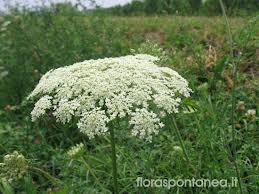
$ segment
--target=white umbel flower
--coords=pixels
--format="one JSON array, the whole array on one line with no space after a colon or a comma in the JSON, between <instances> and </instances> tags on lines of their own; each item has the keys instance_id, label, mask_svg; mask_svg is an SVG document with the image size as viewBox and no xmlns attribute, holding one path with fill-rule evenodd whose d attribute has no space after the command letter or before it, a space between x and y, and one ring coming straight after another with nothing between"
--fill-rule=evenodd
<instances>
[{"instance_id":1,"label":"white umbel flower","mask_svg":"<svg viewBox=\"0 0 259 194\"><path fill-rule=\"evenodd\" d=\"M13 152L13 153L5 155L3 163L0 163L0 180L3 178L7 180L7 181L11 183L11 182L16 181L23 178L24 177L28 170L28 164L26 158L21 154L20 154L16 151Z\"/></svg>"},{"instance_id":2,"label":"white umbel flower","mask_svg":"<svg viewBox=\"0 0 259 194\"><path fill-rule=\"evenodd\" d=\"M256 110L254 109L250 109L246 111L248 112L244 115L246 115L246 117L250 118L254 118L256 115Z\"/></svg>"},{"instance_id":3,"label":"white umbel flower","mask_svg":"<svg viewBox=\"0 0 259 194\"><path fill-rule=\"evenodd\" d=\"M84 151L84 144L82 143L78 143L80 144L76 144L76 145L71 147L67 152L67 154L70 158L74 158Z\"/></svg>"},{"instance_id":4,"label":"white umbel flower","mask_svg":"<svg viewBox=\"0 0 259 194\"><path fill-rule=\"evenodd\" d=\"M47 110L52 112L57 121L63 123L69 123L75 116L79 130L92 139L95 135L102 135L108 132L108 124L115 119L121 119L128 118L132 130L132 134L141 138L150 140L153 134L157 134L162 127L164 126L160 119L168 114L177 113L183 97L189 97L191 91L188 86L188 82L175 71L166 67L159 67L154 63L160 59L156 57L144 54L139 54L113 58L107 58L95 60L89 60L47 72L41 79L39 83L28 98L39 99L31 113L33 121L45 114Z\"/></svg>"}]
</instances>

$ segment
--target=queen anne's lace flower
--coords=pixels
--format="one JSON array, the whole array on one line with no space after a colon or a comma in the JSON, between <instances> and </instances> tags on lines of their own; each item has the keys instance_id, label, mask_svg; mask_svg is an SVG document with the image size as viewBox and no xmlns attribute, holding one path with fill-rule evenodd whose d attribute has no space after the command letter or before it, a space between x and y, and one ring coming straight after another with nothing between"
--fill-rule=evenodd
<instances>
[{"instance_id":1,"label":"queen anne's lace flower","mask_svg":"<svg viewBox=\"0 0 259 194\"><path fill-rule=\"evenodd\" d=\"M256 115L256 110L254 109L250 109L246 111L248 112L245 114L247 118L251 118L250 119L255 117Z\"/></svg>"},{"instance_id":2,"label":"queen anne's lace flower","mask_svg":"<svg viewBox=\"0 0 259 194\"><path fill-rule=\"evenodd\" d=\"M81 154L84 150L84 144L82 143L78 144L77 144L69 149L67 153L67 154L69 157L74 158L80 155L80 152Z\"/></svg>"},{"instance_id":3,"label":"queen anne's lace flower","mask_svg":"<svg viewBox=\"0 0 259 194\"><path fill-rule=\"evenodd\" d=\"M0 163L0 178L4 178L5 179L9 182L12 183L10 182L16 181L22 178L26 173L28 169L28 164L24 156L16 151L15 150L12 154L8 154L4 156L4 160L3 163Z\"/></svg>"},{"instance_id":4,"label":"queen anne's lace flower","mask_svg":"<svg viewBox=\"0 0 259 194\"><path fill-rule=\"evenodd\" d=\"M127 118L132 129L132 134L139 137L150 140L153 134L157 134L160 129L164 126L160 119L168 114L177 113L182 97L189 97L191 91L188 86L188 82L175 71L166 67L159 67L154 63L160 59L153 56L142 54L112 58L107 58L95 60L88 60L83 62L49 71L41 79L39 83L28 98L39 98L31 114L33 121L45 114L47 112L52 112L57 121L64 123L70 122L72 118L76 118L78 128L92 139L96 135L100 135L105 134L108 130L108 125L112 120Z\"/></svg>"}]
</instances>

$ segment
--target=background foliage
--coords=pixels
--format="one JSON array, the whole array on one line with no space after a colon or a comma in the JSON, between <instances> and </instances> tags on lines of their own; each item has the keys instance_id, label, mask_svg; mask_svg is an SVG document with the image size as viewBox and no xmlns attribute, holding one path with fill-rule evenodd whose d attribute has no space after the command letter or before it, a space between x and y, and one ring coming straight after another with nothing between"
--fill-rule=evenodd
<instances>
[{"instance_id":1,"label":"background foliage","mask_svg":"<svg viewBox=\"0 0 259 194\"><path fill-rule=\"evenodd\" d=\"M112 8L102 10L105 12L109 12L113 14L120 15L157 15L161 14L178 15L221 15L221 9L219 3L219 1L215 0L154 0L142 0L144 1L137 0L133 0L132 2L127 4L123 6L116 6ZM258 12L259 8L259 2L256 0L226 0L224 1L227 11L228 15L250 15Z\"/></svg>"}]
</instances>

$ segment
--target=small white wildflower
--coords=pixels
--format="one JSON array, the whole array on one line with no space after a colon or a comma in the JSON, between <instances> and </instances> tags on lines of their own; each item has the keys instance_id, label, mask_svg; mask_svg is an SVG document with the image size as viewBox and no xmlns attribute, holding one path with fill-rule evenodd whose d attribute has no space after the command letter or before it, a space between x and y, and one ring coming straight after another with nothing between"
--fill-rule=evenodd
<instances>
[{"instance_id":1,"label":"small white wildflower","mask_svg":"<svg viewBox=\"0 0 259 194\"><path fill-rule=\"evenodd\" d=\"M254 109L249 109L245 115L246 115L246 117L250 118L254 118L256 114L256 110Z\"/></svg>"},{"instance_id":2,"label":"small white wildflower","mask_svg":"<svg viewBox=\"0 0 259 194\"><path fill-rule=\"evenodd\" d=\"M82 153L84 149L84 144L82 143L78 144L77 144L69 149L67 153L69 157L74 158Z\"/></svg>"},{"instance_id":3,"label":"small white wildflower","mask_svg":"<svg viewBox=\"0 0 259 194\"><path fill-rule=\"evenodd\" d=\"M107 133L109 123L115 119L120 118L120 119L127 118L132 128L132 134L141 138L151 140L153 134L157 134L164 124L159 120L168 114L177 113L183 97L189 97L191 91L188 86L188 82L175 71L166 67L159 67L154 63L160 59L151 55L141 54L112 58L107 58L95 60L88 60L83 62L49 71L41 79L39 83L28 98L33 98L40 99L35 105L35 109L31 112L33 121L45 114L47 110L52 111L56 120L62 123L68 123L74 118L80 131L92 139L95 135L103 135Z\"/></svg>"},{"instance_id":4,"label":"small white wildflower","mask_svg":"<svg viewBox=\"0 0 259 194\"><path fill-rule=\"evenodd\" d=\"M28 169L28 164L24 156L16 151L15 150L12 154L8 154L4 156L4 160L3 163L0 163L0 178L3 178L10 182L16 181L22 178L26 173Z\"/></svg>"}]
</instances>

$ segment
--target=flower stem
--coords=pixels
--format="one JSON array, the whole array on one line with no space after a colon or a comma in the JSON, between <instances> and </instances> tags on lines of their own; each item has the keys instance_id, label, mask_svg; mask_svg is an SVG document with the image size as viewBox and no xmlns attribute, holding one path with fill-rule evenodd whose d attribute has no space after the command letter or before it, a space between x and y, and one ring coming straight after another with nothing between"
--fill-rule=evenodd
<instances>
[{"instance_id":1,"label":"flower stem","mask_svg":"<svg viewBox=\"0 0 259 194\"><path fill-rule=\"evenodd\" d=\"M232 131L233 149L233 161L236 174L238 178L238 182L240 193L240 194L244 193L242 191L242 187L240 174L238 166L236 159L236 142L235 119L235 113L236 95L236 89L237 71L237 67L235 61L233 61L233 67L232 75L233 83L231 99L232 104L231 105L231 119ZM230 46L230 54L232 58L232 61L234 58L234 50L232 34L229 22L226 14L225 7L222 0L219 0L219 1L223 15L224 18L226 23L228 33L228 37Z\"/></svg>"},{"instance_id":2,"label":"flower stem","mask_svg":"<svg viewBox=\"0 0 259 194\"><path fill-rule=\"evenodd\" d=\"M46 177L50 182L51 180L52 184L57 186L59 183L58 184L59 180L54 177L47 172L39 168L30 166L29 169L36 172L41 173L44 177L45 175L45 179Z\"/></svg>"},{"instance_id":3,"label":"flower stem","mask_svg":"<svg viewBox=\"0 0 259 194\"><path fill-rule=\"evenodd\" d=\"M171 118L176 134L179 141L184 154L185 158L189 165L194 171L196 174L196 170L193 165L192 165L188 155L184 144L180 133L175 120L174 117Z\"/></svg>"},{"instance_id":4,"label":"flower stem","mask_svg":"<svg viewBox=\"0 0 259 194\"><path fill-rule=\"evenodd\" d=\"M118 190L117 174L116 156L116 152L115 143L114 130L112 126L110 129L110 138L111 142L112 154L112 165L113 173L114 189L114 194L118 194L119 193Z\"/></svg>"},{"instance_id":5,"label":"flower stem","mask_svg":"<svg viewBox=\"0 0 259 194\"><path fill-rule=\"evenodd\" d=\"M94 178L99 186L104 190L106 190L104 188L95 174L88 163L86 161L84 158L85 157L80 158L82 159L82 161L86 167L89 171L90 173Z\"/></svg>"}]
</instances>

